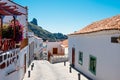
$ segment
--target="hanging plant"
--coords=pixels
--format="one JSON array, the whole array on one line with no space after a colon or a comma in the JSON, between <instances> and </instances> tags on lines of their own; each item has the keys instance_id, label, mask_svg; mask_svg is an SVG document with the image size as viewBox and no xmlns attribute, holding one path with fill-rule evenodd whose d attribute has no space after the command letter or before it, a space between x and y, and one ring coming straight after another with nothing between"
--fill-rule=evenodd
<instances>
[{"instance_id":1,"label":"hanging plant","mask_svg":"<svg viewBox=\"0 0 120 80\"><path fill-rule=\"evenodd\" d=\"M4 24L2 30L2 38L6 38L9 39L13 38L14 40L15 41L17 42L15 43L20 43L18 42L22 41L23 37L23 27L19 22L18 20L15 21L15 25L14 26L14 21L13 20L8 24ZM15 32L14 33L14 31L15 31Z\"/></svg>"},{"instance_id":2,"label":"hanging plant","mask_svg":"<svg viewBox=\"0 0 120 80\"><path fill-rule=\"evenodd\" d=\"M13 29L11 27L10 28L8 24L4 24L2 30L2 38L8 38L6 39L10 38L13 38Z\"/></svg>"},{"instance_id":3,"label":"hanging plant","mask_svg":"<svg viewBox=\"0 0 120 80\"><path fill-rule=\"evenodd\" d=\"M11 21L10 25L9 25L9 28L10 28L9 31L12 31L13 32L12 34L14 37L13 37L16 42L16 43L19 43L22 40L23 37L22 36L23 36L23 27L18 20L15 20L15 23L14 20ZM13 30L13 31L12 30ZM15 31L15 32L14 32Z\"/></svg>"}]
</instances>

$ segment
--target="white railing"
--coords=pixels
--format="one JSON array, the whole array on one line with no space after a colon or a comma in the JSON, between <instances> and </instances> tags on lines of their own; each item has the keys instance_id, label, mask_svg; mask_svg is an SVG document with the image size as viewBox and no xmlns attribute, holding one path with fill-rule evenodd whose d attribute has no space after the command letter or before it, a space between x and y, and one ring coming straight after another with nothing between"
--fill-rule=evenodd
<instances>
[{"instance_id":1,"label":"white railing","mask_svg":"<svg viewBox=\"0 0 120 80\"><path fill-rule=\"evenodd\" d=\"M18 53L20 52L20 49L18 48L14 49L8 51L1 54L0 55L0 66L2 66L2 68L0 68L1 69L7 68L8 66L14 63L15 65L17 63L19 55L18 57Z\"/></svg>"},{"instance_id":2,"label":"white railing","mask_svg":"<svg viewBox=\"0 0 120 80\"><path fill-rule=\"evenodd\" d=\"M50 57L50 62L53 63L63 62L68 61L68 55L54 55Z\"/></svg>"}]
</instances>

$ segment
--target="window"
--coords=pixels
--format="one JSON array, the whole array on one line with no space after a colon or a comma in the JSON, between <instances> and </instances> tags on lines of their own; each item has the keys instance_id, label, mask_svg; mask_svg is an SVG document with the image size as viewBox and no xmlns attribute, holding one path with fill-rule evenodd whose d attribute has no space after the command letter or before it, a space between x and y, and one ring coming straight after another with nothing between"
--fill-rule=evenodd
<instances>
[{"instance_id":1,"label":"window","mask_svg":"<svg viewBox=\"0 0 120 80\"><path fill-rule=\"evenodd\" d=\"M58 54L58 48L53 48L53 54Z\"/></svg>"},{"instance_id":2,"label":"window","mask_svg":"<svg viewBox=\"0 0 120 80\"><path fill-rule=\"evenodd\" d=\"M3 60L2 59L2 56L0 56L0 64Z\"/></svg>"},{"instance_id":3,"label":"window","mask_svg":"<svg viewBox=\"0 0 120 80\"><path fill-rule=\"evenodd\" d=\"M89 65L89 69L95 76L96 74L96 60L97 62L96 57L90 55L90 60Z\"/></svg>"},{"instance_id":4,"label":"window","mask_svg":"<svg viewBox=\"0 0 120 80\"><path fill-rule=\"evenodd\" d=\"M114 43L118 43L118 37L111 37L111 42Z\"/></svg>"},{"instance_id":5,"label":"window","mask_svg":"<svg viewBox=\"0 0 120 80\"><path fill-rule=\"evenodd\" d=\"M79 64L81 64L82 66L83 62L83 52L79 52Z\"/></svg>"},{"instance_id":6,"label":"window","mask_svg":"<svg viewBox=\"0 0 120 80\"><path fill-rule=\"evenodd\" d=\"M8 59L7 58L7 54L4 55L4 60Z\"/></svg>"}]
</instances>

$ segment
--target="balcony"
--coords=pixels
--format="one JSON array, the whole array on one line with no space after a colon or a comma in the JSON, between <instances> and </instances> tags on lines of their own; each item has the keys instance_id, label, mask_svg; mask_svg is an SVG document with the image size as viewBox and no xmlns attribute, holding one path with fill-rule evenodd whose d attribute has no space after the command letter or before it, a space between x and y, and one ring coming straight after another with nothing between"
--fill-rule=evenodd
<instances>
[{"instance_id":1,"label":"balcony","mask_svg":"<svg viewBox=\"0 0 120 80\"><path fill-rule=\"evenodd\" d=\"M0 27L0 54L11 49L20 48L21 47L21 43L24 43L22 42L26 43L28 41L25 39L23 39L22 35L23 37L23 28L19 22L19 21L15 19L16 20L10 20L12 21L8 23L10 24L2 24Z\"/></svg>"},{"instance_id":2,"label":"balcony","mask_svg":"<svg viewBox=\"0 0 120 80\"><path fill-rule=\"evenodd\" d=\"M17 49L12 49L2 53L1 55L0 53L0 69L4 69L13 64L16 64L18 61L19 56L20 48L15 48Z\"/></svg>"},{"instance_id":3,"label":"balcony","mask_svg":"<svg viewBox=\"0 0 120 80\"><path fill-rule=\"evenodd\" d=\"M26 38L21 41L20 49L22 49L28 45L28 38Z\"/></svg>"},{"instance_id":4,"label":"balcony","mask_svg":"<svg viewBox=\"0 0 120 80\"><path fill-rule=\"evenodd\" d=\"M14 49L15 47L15 41L12 39L2 39L0 42L0 49L1 53L7 51L11 49Z\"/></svg>"},{"instance_id":5,"label":"balcony","mask_svg":"<svg viewBox=\"0 0 120 80\"><path fill-rule=\"evenodd\" d=\"M17 18L19 18L16 16L26 15L28 14L25 14L17 8L20 8L15 6L17 5L13 3L13 4L11 3L10 5L8 1L7 2L5 1L4 3L4 0L2 1L0 0L0 54L1 54L8 51L8 50L15 49L21 46L16 46L16 44L18 44L22 41L22 37L23 33L22 35L23 30L23 26L22 26Z\"/></svg>"}]
</instances>

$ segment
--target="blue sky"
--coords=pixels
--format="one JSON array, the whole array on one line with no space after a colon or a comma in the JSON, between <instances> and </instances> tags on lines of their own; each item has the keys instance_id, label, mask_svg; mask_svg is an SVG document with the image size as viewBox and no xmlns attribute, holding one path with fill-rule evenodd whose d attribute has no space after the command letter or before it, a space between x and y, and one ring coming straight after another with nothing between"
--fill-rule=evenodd
<instances>
[{"instance_id":1,"label":"blue sky","mask_svg":"<svg viewBox=\"0 0 120 80\"><path fill-rule=\"evenodd\" d=\"M120 0L12 0L15 2L20 4L24 6L28 6L29 20L30 21L34 18L36 18L38 21L39 26L40 26L49 31L55 33L60 32L66 34L72 33L81 29L87 25L91 24L93 22L98 21L102 19L114 16L120 14Z\"/></svg>"}]
</instances>

